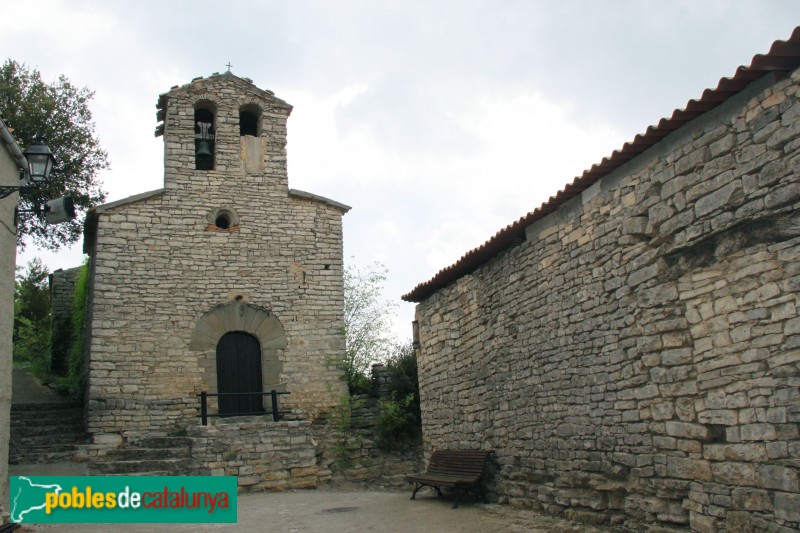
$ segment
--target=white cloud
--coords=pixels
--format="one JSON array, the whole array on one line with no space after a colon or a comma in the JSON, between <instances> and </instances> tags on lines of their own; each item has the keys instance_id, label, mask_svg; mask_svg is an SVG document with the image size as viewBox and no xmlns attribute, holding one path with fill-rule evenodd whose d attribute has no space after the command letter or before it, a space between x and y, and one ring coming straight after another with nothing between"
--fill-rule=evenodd
<instances>
[{"instance_id":1,"label":"white cloud","mask_svg":"<svg viewBox=\"0 0 800 533\"><path fill-rule=\"evenodd\" d=\"M426 150L398 152L395 146L369 134L369 122L343 130L337 127L337 112L370 89L366 83L345 87L331 95L319 97L309 93L297 94L292 98L295 109L289 124L289 165L291 186L313 191L352 205L354 209L344 217L346 257L354 256L360 264L380 261L388 267L387 293L397 298L491 237L497 231L539 205L585 169L622 143L621 135L610 125L584 122L564 103L549 101L539 93L523 88L495 87L493 91L467 92L439 104L452 124L473 139L474 150L439 153ZM413 305L401 306L395 330L404 338L410 334L409 322L413 319Z\"/></svg>"},{"instance_id":2,"label":"white cloud","mask_svg":"<svg viewBox=\"0 0 800 533\"><path fill-rule=\"evenodd\" d=\"M663 2L658 5L633 1L549 2L413 1L390 5L368 1L231 3L142 1L133 3L43 1L38 4L48 14L43 27L19 1L4 7L0 47L10 57L39 67L47 80L61 73L97 91L92 107L100 136L114 167L104 176L111 200L162 186L162 140L153 138L156 98L173 85L223 70L227 61L234 63L234 73L251 78L295 106L289 125L289 184L354 206L345 217L345 250L362 264L381 259L388 267L387 293L399 297L555 194L576 176L657 120L766 48L772 40L787 38L800 13L796 1L764 0L731 3ZM63 258L81 259L78 251L46 258L51 266L67 266ZM396 329L408 332L412 306L405 305ZM36 252L29 248L21 262Z\"/></svg>"},{"instance_id":3,"label":"white cloud","mask_svg":"<svg viewBox=\"0 0 800 533\"><path fill-rule=\"evenodd\" d=\"M53 50L63 57L74 57L78 54L84 54L88 46L103 37L107 37L119 31L118 17L111 12L86 4L78 4L74 2L40 0L34 5L23 2L6 3L3 7L3 16L5 20L3 27L4 40L13 41L21 41L28 45L32 44Z\"/></svg>"}]
</instances>

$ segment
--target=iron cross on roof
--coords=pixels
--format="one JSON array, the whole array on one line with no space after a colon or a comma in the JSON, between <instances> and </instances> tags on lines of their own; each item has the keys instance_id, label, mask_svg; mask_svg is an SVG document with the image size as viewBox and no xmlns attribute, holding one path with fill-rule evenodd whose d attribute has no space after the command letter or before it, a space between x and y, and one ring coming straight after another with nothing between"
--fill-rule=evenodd
<instances>
[{"instance_id":1,"label":"iron cross on roof","mask_svg":"<svg viewBox=\"0 0 800 533\"><path fill-rule=\"evenodd\" d=\"M227 71L230 72L231 70L232 65L229 61L225 66L227 66Z\"/></svg>"}]
</instances>

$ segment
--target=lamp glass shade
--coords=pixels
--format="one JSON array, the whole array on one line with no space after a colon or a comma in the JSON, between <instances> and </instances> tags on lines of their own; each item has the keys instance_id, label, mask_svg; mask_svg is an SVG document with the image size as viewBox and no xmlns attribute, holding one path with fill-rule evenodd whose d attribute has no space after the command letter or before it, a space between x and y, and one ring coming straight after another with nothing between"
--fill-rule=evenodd
<instances>
[{"instance_id":1,"label":"lamp glass shade","mask_svg":"<svg viewBox=\"0 0 800 533\"><path fill-rule=\"evenodd\" d=\"M41 183L49 179L55 160L54 156L41 137L37 141L28 148L24 153L28 161L29 171L30 177L33 182Z\"/></svg>"}]
</instances>

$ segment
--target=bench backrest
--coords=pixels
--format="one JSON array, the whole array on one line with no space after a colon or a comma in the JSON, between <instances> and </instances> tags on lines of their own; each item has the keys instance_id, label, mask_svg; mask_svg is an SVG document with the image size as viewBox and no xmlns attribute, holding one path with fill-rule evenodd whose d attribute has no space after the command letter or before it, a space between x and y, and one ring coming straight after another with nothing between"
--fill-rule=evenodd
<instances>
[{"instance_id":1,"label":"bench backrest","mask_svg":"<svg viewBox=\"0 0 800 533\"><path fill-rule=\"evenodd\" d=\"M429 463L427 473L480 478L483 473L485 465L488 460L491 453L490 451L468 450L438 450L433 453Z\"/></svg>"}]
</instances>

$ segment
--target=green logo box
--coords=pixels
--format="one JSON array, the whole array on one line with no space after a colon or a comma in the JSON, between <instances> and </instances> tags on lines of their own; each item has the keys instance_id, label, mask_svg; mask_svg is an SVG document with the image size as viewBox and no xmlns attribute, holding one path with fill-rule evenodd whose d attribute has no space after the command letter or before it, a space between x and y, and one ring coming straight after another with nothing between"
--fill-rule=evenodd
<instances>
[{"instance_id":1,"label":"green logo box","mask_svg":"<svg viewBox=\"0 0 800 533\"><path fill-rule=\"evenodd\" d=\"M237 479L232 476L11 476L9 497L11 521L19 523L237 523Z\"/></svg>"}]
</instances>

